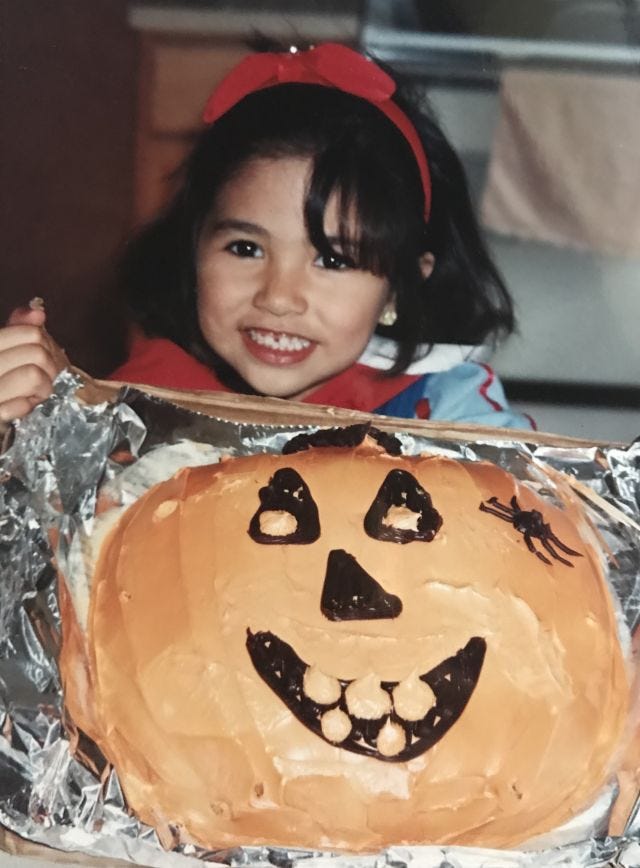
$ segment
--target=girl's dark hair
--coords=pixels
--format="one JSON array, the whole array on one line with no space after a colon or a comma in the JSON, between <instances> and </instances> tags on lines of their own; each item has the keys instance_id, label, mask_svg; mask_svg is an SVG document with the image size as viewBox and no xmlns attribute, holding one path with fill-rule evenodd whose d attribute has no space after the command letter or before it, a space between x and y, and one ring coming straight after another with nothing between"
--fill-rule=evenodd
<instances>
[{"instance_id":1,"label":"girl's dark hair","mask_svg":"<svg viewBox=\"0 0 640 868\"><path fill-rule=\"evenodd\" d=\"M461 162L430 113L398 95L396 101L412 119L423 142L432 178L432 205L428 224L424 220L424 194L414 156L403 135L383 113L365 100L332 88L307 84L285 84L251 93L199 135L192 152L181 170L182 186L166 210L131 241L123 257L121 277L133 317L148 334L169 338L200 359L215 366L219 363L201 334L197 318L196 256L199 241L219 190L252 158L311 157L313 167L304 209L308 236L321 255L333 250L323 231L324 211L334 190L339 202L341 255L346 253L357 266L388 278L398 314L394 327L379 327L380 333L398 341L398 354L391 375L407 368L419 343L480 343L511 332L515 326L511 299L480 235ZM418 257L427 251L436 257L432 275L423 280ZM349 234L354 210L357 215L357 238Z\"/></svg>"}]
</instances>

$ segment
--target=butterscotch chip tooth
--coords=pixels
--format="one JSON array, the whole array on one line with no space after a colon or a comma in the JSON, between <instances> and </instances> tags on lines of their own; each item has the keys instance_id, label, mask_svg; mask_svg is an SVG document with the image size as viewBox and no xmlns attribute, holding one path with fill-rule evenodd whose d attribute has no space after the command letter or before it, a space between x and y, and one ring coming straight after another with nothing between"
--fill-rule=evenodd
<instances>
[{"instance_id":1,"label":"butterscotch chip tooth","mask_svg":"<svg viewBox=\"0 0 640 868\"><path fill-rule=\"evenodd\" d=\"M321 720L322 732L325 738L330 742L338 744L342 742L350 735L352 728L352 724L348 715L337 707L328 711L323 714Z\"/></svg>"},{"instance_id":2,"label":"butterscotch chip tooth","mask_svg":"<svg viewBox=\"0 0 640 868\"><path fill-rule=\"evenodd\" d=\"M309 666L306 671L304 676L303 683L304 692L309 698L322 705L330 705L338 701L341 695L341 686L339 682L336 678L328 676L324 673L314 666Z\"/></svg>"},{"instance_id":3,"label":"butterscotch chip tooth","mask_svg":"<svg viewBox=\"0 0 640 868\"><path fill-rule=\"evenodd\" d=\"M412 674L401 682L393 689L393 702L396 713L405 720L410 721L421 720L436 703L436 699L433 689L426 683L420 679L416 673Z\"/></svg>"},{"instance_id":4,"label":"butterscotch chip tooth","mask_svg":"<svg viewBox=\"0 0 640 868\"><path fill-rule=\"evenodd\" d=\"M391 707L391 701L389 695L380 686L379 678L371 672L363 678L354 680L346 689L345 696L348 709L353 716L363 719L377 719L388 713Z\"/></svg>"},{"instance_id":5,"label":"butterscotch chip tooth","mask_svg":"<svg viewBox=\"0 0 640 868\"><path fill-rule=\"evenodd\" d=\"M384 724L379 733L376 742L378 751L385 757L393 757L401 753L406 744L406 737L404 729L397 723L387 720Z\"/></svg>"}]
</instances>

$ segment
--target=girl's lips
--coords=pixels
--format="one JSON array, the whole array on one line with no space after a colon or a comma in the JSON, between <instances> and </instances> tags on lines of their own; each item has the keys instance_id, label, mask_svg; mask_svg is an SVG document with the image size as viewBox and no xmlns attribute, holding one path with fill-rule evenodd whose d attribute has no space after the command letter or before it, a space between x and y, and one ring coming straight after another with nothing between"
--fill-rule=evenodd
<instances>
[{"instance_id":1,"label":"girl's lips","mask_svg":"<svg viewBox=\"0 0 640 868\"><path fill-rule=\"evenodd\" d=\"M247 328L240 331L246 347L252 356L262 362L270 365L283 366L299 363L311 355L317 345L314 341L289 333L253 328Z\"/></svg>"}]
</instances>

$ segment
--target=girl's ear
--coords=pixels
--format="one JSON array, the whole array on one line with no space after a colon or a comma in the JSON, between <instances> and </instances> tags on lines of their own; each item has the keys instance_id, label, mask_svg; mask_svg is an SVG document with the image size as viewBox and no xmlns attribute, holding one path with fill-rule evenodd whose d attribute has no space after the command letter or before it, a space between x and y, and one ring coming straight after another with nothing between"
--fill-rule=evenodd
<instances>
[{"instance_id":1,"label":"girl's ear","mask_svg":"<svg viewBox=\"0 0 640 868\"><path fill-rule=\"evenodd\" d=\"M430 252L426 252L419 257L419 266L423 279L429 278L435 266L435 256Z\"/></svg>"}]
</instances>

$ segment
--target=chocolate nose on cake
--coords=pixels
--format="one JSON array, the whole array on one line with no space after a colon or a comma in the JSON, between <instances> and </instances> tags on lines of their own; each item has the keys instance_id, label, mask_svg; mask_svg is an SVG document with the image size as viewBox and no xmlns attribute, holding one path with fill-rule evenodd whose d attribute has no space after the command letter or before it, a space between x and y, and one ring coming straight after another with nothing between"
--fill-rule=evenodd
<instances>
[{"instance_id":1,"label":"chocolate nose on cake","mask_svg":"<svg viewBox=\"0 0 640 868\"><path fill-rule=\"evenodd\" d=\"M357 562L356 558L344 550L336 549L329 552L321 600L321 611L331 621L384 619L397 617L402 612L402 602L398 596L389 593Z\"/></svg>"}]
</instances>

